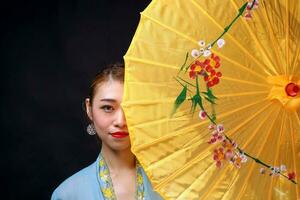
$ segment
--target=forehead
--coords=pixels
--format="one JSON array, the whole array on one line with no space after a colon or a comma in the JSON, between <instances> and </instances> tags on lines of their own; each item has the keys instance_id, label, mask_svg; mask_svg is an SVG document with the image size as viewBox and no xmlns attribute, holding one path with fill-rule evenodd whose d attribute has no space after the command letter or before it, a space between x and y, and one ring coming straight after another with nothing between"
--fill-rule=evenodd
<instances>
[{"instance_id":1,"label":"forehead","mask_svg":"<svg viewBox=\"0 0 300 200\"><path fill-rule=\"evenodd\" d=\"M101 100L102 99L113 99L117 101L121 102L123 94L123 83L119 81L112 80L108 80L108 81L103 82L96 87L95 95L95 99Z\"/></svg>"}]
</instances>

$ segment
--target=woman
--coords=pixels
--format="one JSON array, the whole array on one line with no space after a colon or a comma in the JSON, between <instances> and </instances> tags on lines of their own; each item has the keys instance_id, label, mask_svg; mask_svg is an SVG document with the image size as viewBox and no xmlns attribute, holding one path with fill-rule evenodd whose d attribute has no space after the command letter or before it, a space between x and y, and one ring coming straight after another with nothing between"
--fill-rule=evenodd
<instances>
[{"instance_id":1,"label":"woman","mask_svg":"<svg viewBox=\"0 0 300 200\"><path fill-rule=\"evenodd\" d=\"M130 148L131 147L126 120L121 105L123 92L124 72L124 66L119 64L109 66L97 75L90 88L90 96L85 100L86 112L91 122L87 130L90 135L96 134L101 141L101 151L96 161L91 165L78 172L63 182L53 193L51 199L54 200L71 200L76 199L89 200L93 199L102 200L133 200L137 199L152 200L158 200L162 199L157 193L152 190L152 187L145 173L137 161Z\"/></svg>"}]
</instances>

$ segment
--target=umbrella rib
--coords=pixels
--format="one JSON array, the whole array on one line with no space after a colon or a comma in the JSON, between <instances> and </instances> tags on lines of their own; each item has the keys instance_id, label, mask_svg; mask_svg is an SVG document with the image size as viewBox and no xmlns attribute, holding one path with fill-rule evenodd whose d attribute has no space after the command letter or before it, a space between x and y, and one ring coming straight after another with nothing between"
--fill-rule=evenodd
<instances>
[{"instance_id":1,"label":"umbrella rib","mask_svg":"<svg viewBox=\"0 0 300 200\"><path fill-rule=\"evenodd\" d=\"M194 187L192 186L198 183L197 181L199 178L200 177L204 176L205 174L206 173L202 173L189 187L189 188L187 189L192 188ZM204 193L204 198L202 195L201 199L205 199L207 198L207 194L208 195L211 193L212 189L210 189ZM224 181L220 178L218 178L216 182L213 183L213 185L214 187L207 187L209 188L213 188L221 182L222 181ZM227 165L226 169L224 169L222 174L225 175L223 174L227 174L227 172L231 170L230 169ZM176 198L179 199L184 196L185 193L187 193L187 190L186 190L178 197ZM211 165L205 170L203 171L206 171L210 169L210 168L215 166L216 165ZM238 177L235 177L235 181L237 178Z\"/></svg>"},{"instance_id":2,"label":"umbrella rib","mask_svg":"<svg viewBox=\"0 0 300 200\"><path fill-rule=\"evenodd\" d=\"M228 136L232 136L231 135L230 133L234 133L235 132L241 128L245 125L250 121L256 117L256 116L260 114L266 109L270 106L271 103L270 103L266 105L259 110L253 115L249 116L246 120L245 118L242 123L241 123L233 129L232 129L228 132ZM243 147L242 149L244 149Z\"/></svg>"},{"instance_id":3,"label":"umbrella rib","mask_svg":"<svg viewBox=\"0 0 300 200\"><path fill-rule=\"evenodd\" d=\"M288 69L289 67L288 65L290 64L289 47L289 0L285 0L286 10L285 9L286 14L285 21L285 36L286 40L285 44L286 58L285 75L289 74L288 73Z\"/></svg>"},{"instance_id":4,"label":"umbrella rib","mask_svg":"<svg viewBox=\"0 0 300 200\"><path fill-rule=\"evenodd\" d=\"M248 84L259 86L267 88L268 88L270 87L265 84L262 84L254 82L242 80L229 77L225 76L223 76L222 79L236 82Z\"/></svg>"},{"instance_id":5,"label":"umbrella rib","mask_svg":"<svg viewBox=\"0 0 300 200\"><path fill-rule=\"evenodd\" d=\"M276 55L275 57L277 65L280 66L282 64L279 59L280 57L278 53L279 51L278 45L275 45L276 42L279 43L276 37L275 38L274 30L271 25L270 21L268 19L266 10L267 9L262 9L263 17L264 18L267 25L268 30L270 34L272 46ZM263 0L262 5L263 3L265 8L266 8L265 2Z\"/></svg>"},{"instance_id":6,"label":"umbrella rib","mask_svg":"<svg viewBox=\"0 0 300 200\"><path fill-rule=\"evenodd\" d=\"M161 26L175 33L188 40L193 42L194 43L198 45L197 41L190 37L170 27L165 24L164 24L144 13L141 13L142 16L146 18L147 18L155 23L156 23ZM237 46L247 55L252 59L263 69L265 69L265 66L254 57L244 48L228 33L227 33L231 39L233 41L234 41ZM207 13L207 15L215 24L221 26L215 22ZM199 5L197 4L192 0L193 4L194 2L197 8ZM201 7L200 9L202 9Z\"/></svg>"},{"instance_id":7,"label":"umbrella rib","mask_svg":"<svg viewBox=\"0 0 300 200\"><path fill-rule=\"evenodd\" d=\"M228 189L223 195L221 199L221 200L225 198L225 196L227 193L227 192L231 190L231 189L235 184L238 180L239 176L236 175L234 178L234 179L229 186Z\"/></svg>"},{"instance_id":8,"label":"umbrella rib","mask_svg":"<svg viewBox=\"0 0 300 200\"><path fill-rule=\"evenodd\" d=\"M260 62L250 53L242 46L240 44L230 33L227 33L228 37L240 48L243 52L256 62L262 69L266 69L266 67ZM224 29L221 25L217 23L215 19L208 14L202 7L193 0L190 0L196 7L197 8L203 13L217 26L222 30ZM275 73L276 75L276 70Z\"/></svg>"},{"instance_id":9,"label":"umbrella rib","mask_svg":"<svg viewBox=\"0 0 300 200\"><path fill-rule=\"evenodd\" d=\"M179 67L175 67L172 65L165 64L157 62L151 61L146 59L142 59L134 57L128 56L128 55L123 58L126 60L128 60L142 63L152 65L158 66L166 68L175 69L173 70L178 70L181 68Z\"/></svg>"},{"instance_id":10,"label":"umbrella rib","mask_svg":"<svg viewBox=\"0 0 300 200\"><path fill-rule=\"evenodd\" d=\"M232 93L222 94L218 94L217 97L218 99L227 97L231 97L244 96L249 96L261 94L266 94L270 92L268 91L256 91L254 92L244 92Z\"/></svg>"},{"instance_id":11,"label":"umbrella rib","mask_svg":"<svg viewBox=\"0 0 300 200\"><path fill-rule=\"evenodd\" d=\"M256 116L259 114L269 106L270 105L267 105L261 109L254 115L250 117L246 120L240 125L233 130L230 130L230 132L234 132L239 129L251 120ZM260 123L256 130L257 130L258 130L267 119L267 118L262 122ZM208 191L212 191L217 185L218 184L214 184L214 186L210 188L210 190ZM207 196L210 192L207 192L205 196ZM222 176L223 178L224 174L223 172L221 176ZM234 183L237 179L237 176L235 180ZM243 150L245 149L243 148L242 148ZM257 132L259 131L255 131Z\"/></svg>"},{"instance_id":12,"label":"umbrella rib","mask_svg":"<svg viewBox=\"0 0 300 200\"><path fill-rule=\"evenodd\" d=\"M230 165L227 165L226 170L222 171L221 176L221 177L220 176L216 182L215 182L213 186L208 189L204 194L201 199L205 199L209 198L207 197L218 184L219 186L219 183L223 180L220 178L223 177L226 173L227 175L227 170L228 172L230 168L228 166ZM235 177L233 181L234 182L236 181L238 177ZM232 186L232 183L231 184Z\"/></svg>"},{"instance_id":13,"label":"umbrella rib","mask_svg":"<svg viewBox=\"0 0 300 200\"><path fill-rule=\"evenodd\" d=\"M295 114L295 116L299 126L300 128L300 120L298 115L296 111L294 112Z\"/></svg>"},{"instance_id":14,"label":"umbrella rib","mask_svg":"<svg viewBox=\"0 0 300 200\"><path fill-rule=\"evenodd\" d=\"M155 104L168 103L172 103L173 105L174 101L174 98L163 98L165 99L153 100L135 100L128 102L125 104L123 105L128 106L134 105L132 106L143 105Z\"/></svg>"},{"instance_id":15,"label":"umbrella rib","mask_svg":"<svg viewBox=\"0 0 300 200\"><path fill-rule=\"evenodd\" d=\"M270 57L267 53L265 49L255 36L253 32L249 27L249 26L245 20L242 20L242 24L243 23L245 27L248 31L251 37L255 42L258 46L258 49L260 49L260 51L263 55L264 56L268 59L268 61L271 65L269 65L270 68L272 65L273 70L273 73L278 74L279 74L277 70L275 68L273 62L272 64L272 59ZM238 6L232 1L231 1L234 7L238 10Z\"/></svg>"},{"instance_id":16,"label":"umbrella rib","mask_svg":"<svg viewBox=\"0 0 300 200\"><path fill-rule=\"evenodd\" d=\"M151 142L137 146L135 149L138 150L138 151L149 147L156 143L162 142L167 140L175 136L178 136L186 133L188 130L196 128L196 127L209 122L207 119L206 121L202 121L190 127L185 128L180 130L181 131L176 131L171 134L169 134L154 140ZM260 103L266 100L267 99L262 99L264 100L259 100L255 102L248 104L233 110L221 114L218 118L220 119L234 113L238 112L242 110L250 107ZM144 124L142 125L147 124L149 125L149 122L142 123ZM140 127L141 124L138 125L134 127ZM166 119L163 119L164 122ZM161 121L162 121L162 120L158 120Z\"/></svg>"},{"instance_id":17,"label":"umbrella rib","mask_svg":"<svg viewBox=\"0 0 300 200\"><path fill-rule=\"evenodd\" d=\"M137 146L135 148L136 151L139 151L149 147L156 144L167 140L176 136L182 135L183 134L187 134L188 130L190 129L194 129L198 126L201 126L203 124L208 123L208 121L202 121L194 125L180 130L181 131L176 131L171 134L166 135L161 137L157 139L155 139L151 142Z\"/></svg>"},{"instance_id":18,"label":"umbrella rib","mask_svg":"<svg viewBox=\"0 0 300 200\"><path fill-rule=\"evenodd\" d=\"M295 69L297 69L297 65L296 67L297 63L297 60L300 54L300 47L298 47L295 55L296 55L293 62L292 67L291 74L294 74L295 73ZM300 46L298 43L296 46Z\"/></svg>"},{"instance_id":19,"label":"umbrella rib","mask_svg":"<svg viewBox=\"0 0 300 200\"><path fill-rule=\"evenodd\" d=\"M296 72L295 69L298 58L300 54L299 55L300 51L300 46L299 41L300 43L299 39L298 39L295 45L297 47L298 47L296 51L296 54L293 54L297 56L295 56L293 61L291 74L294 74ZM294 6L294 9L292 13L299 13L300 10L299 9L300 7ZM299 38L299 34L298 33L298 37L297 37L296 33L294 36L291 37L294 38ZM299 68L298 72L298 74L300 70ZM299 22L297 22L298 24L299 26ZM293 33L292 31L289 32ZM291 27L293 27L292 25Z\"/></svg>"},{"instance_id":20,"label":"umbrella rib","mask_svg":"<svg viewBox=\"0 0 300 200\"><path fill-rule=\"evenodd\" d=\"M127 56L126 55L125 59L142 63L146 64L159 66L162 67L169 68L177 70L180 69L177 67L173 67L175 66L160 63L151 61L144 59L140 59L135 57ZM230 62L243 69L255 75L265 81L266 81L266 78L255 72L246 67L245 67L238 63L230 59L225 56L220 54L220 56L221 56ZM256 82L255 84L257 84Z\"/></svg>"},{"instance_id":21,"label":"umbrella rib","mask_svg":"<svg viewBox=\"0 0 300 200\"><path fill-rule=\"evenodd\" d=\"M248 68L243 65L242 65L234 60L231 59L226 56L220 52L217 53L224 59L230 62L240 68L248 72L249 72L254 75L260 78L265 81L266 81L266 78L258 73Z\"/></svg>"},{"instance_id":22,"label":"umbrella rib","mask_svg":"<svg viewBox=\"0 0 300 200\"><path fill-rule=\"evenodd\" d=\"M193 186L197 184L198 182L199 177L205 176L203 175L205 175L205 173L201 173L203 174L200 174L200 176L198 176L198 178L195 179L191 185L189 185L189 187L184 191L179 195L181 196L176 197L176 199L180 199L184 197L185 194L189 192L188 190L192 190L189 188L194 188ZM214 165L210 165L204 170L202 171L206 171L213 167L214 167Z\"/></svg>"},{"instance_id":23,"label":"umbrella rib","mask_svg":"<svg viewBox=\"0 0 300 200\"><path fill-rule=\"evenodd\" d=\"M281 122L280 130L280 134L277 140L277 145L275 149L277 150L275 156L274 156L275 158L273 163L273 167L278 161L278 157L280 146L280 142L278 141L280 141L283 134L284 125L286 118L286 114L287 113L283 112L283 116ZM271 182L268 192L268 199L273 199L271 198L272 196L272 189L274 186L274 180L272 177Z\"/></svg>"},{"instance_id":24,"label":"umbrella rib","mask_svg":"<svg viewBox=\"0 0 300 200\"><path fill-rule=\"evenodd\" d=\"M294 167L294 172L299 175L297 171L296 159L295 155L296 155L295 147L295 143L293 142L295 142L294 135L292 132L293 131L290 131L291 144L292 148L293 163ZM292 119L290 118L289 120L290 124L289 122L290 130L294 130L293 129L292 124ZM296 194L297 198L295 199L300 199L299 193L297 187L296 190ZM294 112L296 116L297 116L296 112ZM300 125L299 127L298 131L300 129ZM295 130L297 130L296 128Z\"/></svg>"},{"instance_id":25,"label":"umbrella rib","mask_svg":"<svg viewBox=\"0 0 300 200\"><path fill-rule=\"evenodd\" d=\"M195 144L196 143L198 143L198 140L206 137L211 133L208 132L204 134L201 133L202 137L198 138L197 136L192 139L186 143L184 144L182 148L187 148Z\"/></svg>"},{"instance_id":26,"label":"umbrella rib","mask_svg":"<svg viewBox=\"0 0 300 200\"><path fill-rule=\"evenodd\" d=\"M294 53L292 53L292 55L295 55L293 60L292 61L291 55L291 53L287 54L289 55L289 62L291 65L290 67L291 69L288 74L289 76L289 74L293 74L295 73L295 69L293 69L297 66L296 65L295 66L297 59L299 55L299 40L295 41L294 41L296 48L296 54ZM294 34L292 30L293 30L292 27L294 27L289 25L289 33L288 35L290 41L290 38L297 38L300 37ZM299 11L297 10L298 11L293 10L293 13L297 13ZM289 40L289 44L288 47L290 46L290 42ZM294 9L296 9L295 7Z\"/></svg>"},{"instance_id":27,"label":"umbrella rib","mask_svg":"<svg viewBox=\"0 0 300 200\"><path fill-rule=\"evenodd\" d=\"M262 152L263 148L267 142L269 140L267 140L270 133L275 123L275 120L274 120L271 125L269 130L265 137L262 145L258 151L257 157L261 157L260 156ZM254 167L256 163L254 162L253 162L250 167L249 173L248 174L244 182L247 183L249 179L251 174L252 174ZM238 194L236 197L236 199L242 199L242 193L243 195L245 188L246 190L246 184L243 184L243 185ZM264 121L258 126L260 127L256 129L258 134L258 132L259 128L267 121L268 117L266 116ZM274 113L272 112L271 111L269 116ZM277 113L277 117L279 112L279 110ZM274 108L273 110L275 110Z\"/></svg>"},{"instance_id":28,"label":"umbrella rib","mask_svg":"<svg viewBox=\"0 0 300 200\"><path fill-rule=\"evenodd\" d=\"M128 60L142 63L152 65L158 66L166 68L175 69L173 70L177 70L180 68L178 67L173 67L175 66L160 63L151 61L146 59L140 59L135 57L127 56L126 55L125 60ZM260 73L255 72L231 59L225 56L220 53L219 55L223 58L227 60L238 67L239 67L255 75L265 81L266 81L266 78L259 74Z\"/></svg>"},{"instance_id":29,"label":"umbrella rib","mask_svg":"<svg viewBox=\"0 0 300 200\"><path fill-rule=\"evenodd\" d=\"M147 170L149 170L156 167L157 166L159 166L159 163L164 162L164 160L168 158L169 159L173 157L174 156L179 155L187 151L188 150L198 147L201 144L203 144L203 141L200 140L202 139L207 135L205 135L197 139L200 141L198 141L193 144L189 146L185 146L185 147L180 149L180 150L174 152L165 157L160 159L161 160L156 161L155 164L152 165L147 168ZM207 148L208 151L212 149L213 147L211 146ZM209 153L205 152L207 153L205 154L211 154ZM206 143L205 141L204 143Z\"/></svg>"},{"instance_id":30,"label":"umbrella rib","mask_svg":"<svg viewBox=\"0 0 300 200\"><path fill-rule=\"evenodd\" d=\"M199 146L197 145L202 144L202 140L201 142L200 139L204 139L208 135L210 134L208 133L204 134L201 134L201 137L198 138L197 136L199 136L199 134L191 140L188 142L184 144L182 148L185 150L191 149L193 146ZM196 142L193 141L196 140Z\"/></svg>"},{"instance_id":31,"label":"umbrella rib","mask_svg":"<svg viewBox=\"0 0 300 200\"><path fill-rule=\"evenodd\" d=\"M256 135L258 132L263 123L267 121L269 119L266 115L263 121L262 119L262 122L258 125L256 129L255 128L253 135L252 133L250 139L249 137L246 143L244 144L242 149L246 149L250 143ZM263 110L259 110L262 111L259 113L262 113ZM270 116L272 113L271 111ZM268 104L267 106L269 106Z\"/></svg>"},{"instance_id":32,"label":"umbrella rib","mask_svg":"<svg viewBox=\"0 0 300 200\"><path fill-rule=\"evenodd\" d=\"M158 86L166 86L174 88L178 88L175 86L172 87L172 85L165 85L168 84L172 84L175 82L173 81L167 81L159 83L157 82L144 82L132 81L128 81L126 82L132 83L138 85L143 85Z\"/></svg>"},{"instance_id":33,"label":"umbrella rib","mask_svg":"<svg viewBox=\"0 0 300 200\"><path fill-rule=\"evenodd\" d=\"M233 129L232 129L228 132L228 136L232 136L231 132L232 133L233 133L240 129L241 128L250 121L254 118L261 113L271 105L273 103L269 103L263 107L259 110L253 115L250 116L237 126ZM221 115L220 115L219 119L223 118L224 116L223 115L225 115L227 115L228 112L224 113ZM229 114L232 114L230 111Z\"/></svg>"},{"instance_id":34,"label":"umbrella rib","mask_svg":"<svg viewBox=\"0 0 300 200\"><path fill-rule=\"evenodd\" d=\"M163 123L168 121L169 119L166 117L158 120L157 119L141 123L138 124L133 126L135 128L140 128L146 126L158 124L163 122Z\"/></svg>"},{"instance_id":35,"label":"umbrella rib","mask_svg":"<svg viewBox=\"0 0 300 200\"><path fill-rule=\"evenodd\" d=\"M208 156L211 152L205 151L207 152L202 153L198 155L194 158L193 159L186 163L184 167L178 169L170 175L167 177L161 180L155 187L155 189L159 189L158 190L165 185L165 184L170 182L170 180L172 180L177 176L178 176L183 173L188 169L194 165L194 163L196 163L200 160L206 155Z\"/></svg>"},{"instance_id":36,"label":"umbrella rib","mask_svg":"<svg viewBox=\"0 0 300 200\"><path fill-rule=\"evenodd\" d=\"M155 187L158 188L162 187L165 183L171 181L169 180L173 180L173 177L178 175L179 173L179 175L185 171L187 170L185 169L187 169L192 166L192 165L195 161L195 160L197 161L200 155L198 156L196 157L198 158L193 159L191 164L190 162L187 163L190 163L189 167L185 168L182 168L176 171L169 177L163 180L164 181L160 183L160 184ZM256 130L258 130L267 119L267 117L263 122L262 121ZM268 137L266 136L264 141L264 145L266 142ZM260 152L259 155L261 154L262 148L262 146L259 151ZM270 126L272 127L274 125L275 121L272 122L274 123ZM252 165L252 169L253 169L254 162ZM277 112L277 116L278 114L280 112ZM247 180L249 178L249 174L248 176ZM223 173L222 173L223 175L225 174ZM210 192L212 190L211 188ZM254 170L250 170L252 171ZM217 185L216 183L215 185Z\"/></svg>"},{"instance_id":37,"label":"umbrella rib","mask_svg":"<svg viewBox=\"0 0 300 200\"><path fill-rule=\"evenodd\" d=\"M248 95L259 94L260 92L249 92L250 93L244 92L246 93L237 93L237 95L232 95L235 96L241 96L246 95L244 96ZM179 112L176 113L179 114L183 114L178 117L181 117L185 116L190 115L190 113L186 114L187 111L191 109L187 109ZM217 99L220 99L225 97L230 97L231 94L228 94L228 96L225 94L224 95L220 95L216 96L219 98ZM260 101L268 100L268 98L264 98L263 100ZM220 114L218 118L222 118L222 117L224 113L221 116ZM268 93L266 92L262 92L260 93ZM246 106L245 108L247 108Z\"/></svg>"},{"instance_id":38,"label":"umbrella rib","mask_svg":"<svg viewBox=\"0 0 300 200\"><path fill-rule=\"evenodd\" d=\"M300 120L298 115L297 112L294 112L296 119L296 120L298 123L298 127L300 127ZM298 189L297 192L297 196L299 200L300 198L299 197L300 195ZM295 174L298 174L298 180L299 180L299 175L300 172ZM300 128L298 129L299 131L300 129ZM297 168L298 167L294 168L297 169ZM296 130L297 130L297 129L296 128ZM296 172L296 171L295 170L295 172ZM299 187L298 186L298 188L299 188ZM299 181L298 181L298 182L299 182Z\"/></svg>"},{"instance_id":39,"label":"umbrella rib","mask_svg":"<svg viewBox=\"0 0 300 200\"><path fill-rule=\"evenodd\" d=\"M126 106L139 105L159 104L162 103L174 103L174 99L173 97L171 98L167 98L155 100L133 100L122 105ZM246 92L232 93L220 95L216 96L218 97L218 99L230 97L248 96L256 95L261 94L266 94L269 92L267 91L257 91L253 92Z\"/></svg>"},{"instance_id":40,"label":"umbrella rib","mask_svg":"<svg viewBox=\"0 0 300 200\"><path fill-rule=\"evenodd\" d=\"M152 21L165 28L175 33L188 40L198 45L198 42L192 38L182 33L167 25L162 23L159 21L153 18L148 15L147 16L144 12L140 14L142 15L141 16L146 18Z\"/></svg>"}]
</instances>

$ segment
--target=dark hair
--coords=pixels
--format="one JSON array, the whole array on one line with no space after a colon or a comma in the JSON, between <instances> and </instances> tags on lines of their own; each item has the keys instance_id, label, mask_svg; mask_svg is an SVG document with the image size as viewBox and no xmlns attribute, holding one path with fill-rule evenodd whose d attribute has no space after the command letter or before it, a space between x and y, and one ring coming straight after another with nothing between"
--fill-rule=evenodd
<instances>
[{"instance_id":1,"label":"dark hair","mask_svg":"<svg viewBox=\"0 0 300 200\"><path fill-rule=\"evenodd\" d=\"M96 75L90 86L89 92L89 96L91 105L92 105L94 96L98 87L104 82L111 80L115 80L117 81L124 82L124 64L120 63L114 63L116 64L112 64L108 65L105 67L99 72Z\"/></svg>"}]
</instances>

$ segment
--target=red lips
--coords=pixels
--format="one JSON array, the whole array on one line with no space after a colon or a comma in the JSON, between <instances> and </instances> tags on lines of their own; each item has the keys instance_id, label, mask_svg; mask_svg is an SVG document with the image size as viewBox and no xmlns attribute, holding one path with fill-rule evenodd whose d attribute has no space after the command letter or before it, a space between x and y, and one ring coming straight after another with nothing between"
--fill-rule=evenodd
<instances>
[{"instance_id":1,"label":"red lips","mask_svg":"<svg viewBox=\"0 0 300 200\"><path fill-rule=\"evenodd\" d=\"M117 138L124 138L128 136L129 135L128 132L113 132L115 133L111 133L112 137Z\"/></svg>"}]
</instances>

